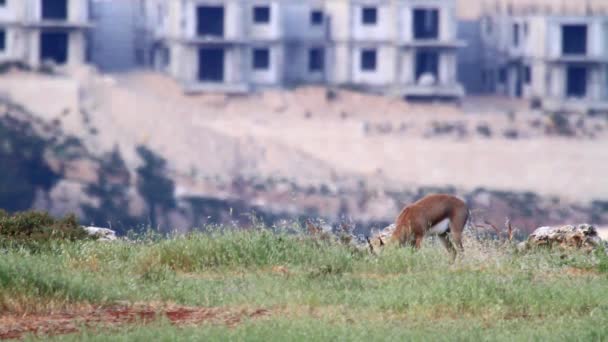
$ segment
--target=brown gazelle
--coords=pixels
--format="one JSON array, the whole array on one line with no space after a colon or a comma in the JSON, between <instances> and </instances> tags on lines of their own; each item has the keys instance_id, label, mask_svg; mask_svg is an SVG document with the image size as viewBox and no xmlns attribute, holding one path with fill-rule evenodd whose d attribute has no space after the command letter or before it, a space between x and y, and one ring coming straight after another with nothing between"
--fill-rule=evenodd
<instances>
[{"instance_id":1,"label":"brown gazelle","mask_svg":"<svg viewBox=\"0 0 608 342\"><path fill-rule=\"evenodd\" d=\"M447 250L455 257L457 252L448 238L448 232L459 251L463 252L462 236L465 225L469 217L469 211L465 202L455 196L444 194L432 194L424 197L416 202L405 207L397 217L391 237L389 242L397 242L402 246L413 243L416 249L420 248L423 239L426 234L433 234L438 236ZM379 240L379 245L385 245L386 241ZM370 248L374 248L370 241Z\"/></svg>"}]
</instances>

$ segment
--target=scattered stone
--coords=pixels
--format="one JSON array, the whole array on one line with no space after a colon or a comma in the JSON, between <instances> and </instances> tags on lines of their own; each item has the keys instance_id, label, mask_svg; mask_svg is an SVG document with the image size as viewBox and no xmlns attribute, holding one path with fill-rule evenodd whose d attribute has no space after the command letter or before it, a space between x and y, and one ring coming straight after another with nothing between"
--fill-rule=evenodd
<instances>
[{"instance_id":1,"label":"scattered stone","mask_svg":"<svg viewBox=\"0 0 608 342\"><path fill-rule=\"evenodd\" d=\"M91 236L94 236L98 238L98 241L114 241L118 239L116 235L116 232L110 229L105 228L93 227L83 227L86 232Z\"/></svg>"}]
</instances>

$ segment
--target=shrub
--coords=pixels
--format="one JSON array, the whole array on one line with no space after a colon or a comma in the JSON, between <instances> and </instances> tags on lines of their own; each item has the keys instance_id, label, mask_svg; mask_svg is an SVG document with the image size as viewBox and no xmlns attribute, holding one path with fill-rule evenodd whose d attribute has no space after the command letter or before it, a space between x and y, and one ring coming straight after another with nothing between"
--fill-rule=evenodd
<instances>
[{"instance_id":1,"label":"shrub","mask_svg":"<svg viewBox=\"0 0 608 342\"><path fill-rule=\"evenodd\" d=\"M562 113L553 113L550 117L550 121L552 126L553 132L559 135L568 136L573 136L575 133L574 129L571 126L570 121L567 116Z\"/></svg>"},{"instance_id":2,"label":"shrub","mask_svg":"<svg viewBox=\"0 0 608 342\"><path fill-rule=\"evenodd\" d=\"M30 245L39 245L51 241L73 241L86 239L90 238L86 232L78 223L77 218L73 215L69 215L61 219L56 219L45 212L36 212L32 211L19 213L12 215L0 210L0 246L15 245L19 246Z\"/></svg>"},{"instance_id":3,"label":"shrub","mask_svg":"<svg viewBox=\"0 0 608 342\"><path fill-rule=\"evenodd\" d=\"M487 124L484 123L477 126L477 132L485 137L490 137L492 136L492 132L490 128Z\"/></svg>"}]
</instances>

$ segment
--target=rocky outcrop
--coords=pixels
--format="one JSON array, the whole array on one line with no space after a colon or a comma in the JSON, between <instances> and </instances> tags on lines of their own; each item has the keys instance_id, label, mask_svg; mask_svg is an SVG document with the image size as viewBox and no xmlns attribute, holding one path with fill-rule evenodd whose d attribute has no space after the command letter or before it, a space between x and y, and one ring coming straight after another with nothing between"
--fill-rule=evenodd
<instances>
[{"instance_id":1,"label":"rocky outcrop","mask_svg":"<svg viewBox=\"0 0 608 342\"><path fill-rule=\"evenodd\" d=\"M547 226L538 228L530 235L527 241L523 242L518 246L520 250L536 247L556 247L570 249L583 249L590 250L603 244L602 240L599 236L594 226L587 224L580 224L578 225L573 225L555 226L551 227Z\"/></svg>"}]
</instances>

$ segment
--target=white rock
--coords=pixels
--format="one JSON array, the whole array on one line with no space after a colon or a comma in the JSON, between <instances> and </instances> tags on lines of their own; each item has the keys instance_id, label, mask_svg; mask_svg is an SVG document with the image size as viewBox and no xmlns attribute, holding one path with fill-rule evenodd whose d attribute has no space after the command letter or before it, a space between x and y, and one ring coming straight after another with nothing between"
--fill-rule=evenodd
<instances>
[{"instance_id":1,"label":"white rock","mask_svg":"<svg viewBox=\"0 0 608 342\"><path fill-rule=\"evenodd\" d=\"M83 227L86 232L91 236L96 236L98 239L98 241L113 241L118 239L116 235L116 232L110 229L105 228L93 227Z\"/></svg>"}]
</instances>

